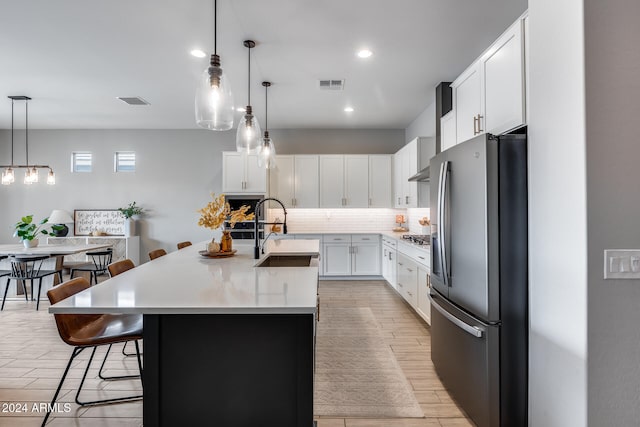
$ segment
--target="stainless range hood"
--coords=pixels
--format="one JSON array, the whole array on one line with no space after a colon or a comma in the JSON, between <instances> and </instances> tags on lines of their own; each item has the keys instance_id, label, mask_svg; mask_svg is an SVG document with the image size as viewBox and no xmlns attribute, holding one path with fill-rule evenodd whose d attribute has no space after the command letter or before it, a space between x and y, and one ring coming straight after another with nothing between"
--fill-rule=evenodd
<instances>
[{"instance_id":1,"label":"stainless range hood","mask_svg":"<svg viewBox=\"0 0 640 427\"><path fill-rule=\"evenodd\" d=\"M408 181L429 182L430 178L430 173L429 166L427 166L414 175L409 178Z\"/></svg>"}]
</instances>

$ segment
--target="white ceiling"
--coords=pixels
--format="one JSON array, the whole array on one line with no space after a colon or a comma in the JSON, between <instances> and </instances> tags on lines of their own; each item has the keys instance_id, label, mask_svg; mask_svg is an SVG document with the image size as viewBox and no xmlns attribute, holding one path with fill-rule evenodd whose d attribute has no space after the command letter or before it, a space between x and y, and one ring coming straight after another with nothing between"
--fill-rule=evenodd
<instances>
[{"instance_id":1,"label":"white ceiling","mask_svg":"<svg viewBox=\"0 0 640 427\"><path fill-rule=\"evenodd\" d=\"M432 100L437 82L453 79L528 7L526 0L286 0L218 0L218 52L231 82L238 107L247 104L247 50L241 43L249 37L258 43L252 51L251 93L254 110L264 123L264 89L260 84L264 79L274 82L269 93L269 128L405 128ZM197 59L188 53L196 47L210 54L213 47L212 0L120 0L98 1L76 0L0 0L0 128L10 128L10 95L27 95L33 98L29 105L30 128L87 129L138 128L143 129L196 129L193 110L196 79L208 65L208 58ZM344 91L330 92L318 90L318 79L346 79ZM117 100L116 96L140 96L151 103L150 107L129 106ZM375 53L367 60L358 59L354 53L365 46ZM17 127L23 127L24 109L16 104ZM342 111L347 104L356 110L349 115Z\"/></svg>"}]
</instances>

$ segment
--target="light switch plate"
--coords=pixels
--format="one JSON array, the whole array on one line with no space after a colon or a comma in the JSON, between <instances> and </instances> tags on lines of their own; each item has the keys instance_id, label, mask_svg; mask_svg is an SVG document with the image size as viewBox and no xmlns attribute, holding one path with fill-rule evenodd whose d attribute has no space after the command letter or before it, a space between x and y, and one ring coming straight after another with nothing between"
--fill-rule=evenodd
<instances>
[{"instance_id":1,"label":"light switch plate","mask_svg":"<svg viewBox=\"0 0 640 427\"><path fill-rule=\"evenodd\" d=\"M640 249L608 249L604 251L604 279L640 279Z\"/></svg>"}]
</instances>

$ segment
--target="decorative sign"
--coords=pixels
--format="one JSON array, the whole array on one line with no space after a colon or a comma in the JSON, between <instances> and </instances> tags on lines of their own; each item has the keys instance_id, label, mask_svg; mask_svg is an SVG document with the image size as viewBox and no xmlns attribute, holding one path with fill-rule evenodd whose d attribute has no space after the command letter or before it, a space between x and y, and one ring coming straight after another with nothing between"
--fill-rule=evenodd
<instances>
[{"instance_id":1,"label":"decorative sign","mask_svg":"<svg viewBox=\"0 0 640 427\"><path fill-rule=\"evenodd\" d=\"M119 211L114 209L112 210L74 210L74 235L78 236L85 235L90 235L94 232L104 233L107 235L124 235L125 216Z\"/></svg>"}]
</instances>

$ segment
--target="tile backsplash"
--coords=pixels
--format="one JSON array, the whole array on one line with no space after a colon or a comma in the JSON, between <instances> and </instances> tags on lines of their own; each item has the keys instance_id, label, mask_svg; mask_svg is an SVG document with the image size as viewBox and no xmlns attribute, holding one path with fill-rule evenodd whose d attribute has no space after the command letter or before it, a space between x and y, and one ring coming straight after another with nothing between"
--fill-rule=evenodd
<instances>
[{"instance_id":1,"label":"tile backsplash","mask_svg":"<svg viewBox=\"0 0 640 427\"><path fill-rule=\"evenodd\" d=\"M410 229L409 233L420 234L429 234L429 227L422 227L417 221L425 216L429 217L429 208L409 209L377 209L369 208L367 209L288 209L287 224L289 232L295 233L314 232L323 232L327 233L334 232L344 233L355 232L371 232L390 231L397 226L395 222L395 216L402 214L409 220L406 226ZM282 219L282 211L278 209L268 209L269 220Z\"/></svg>"}]
</instances>

